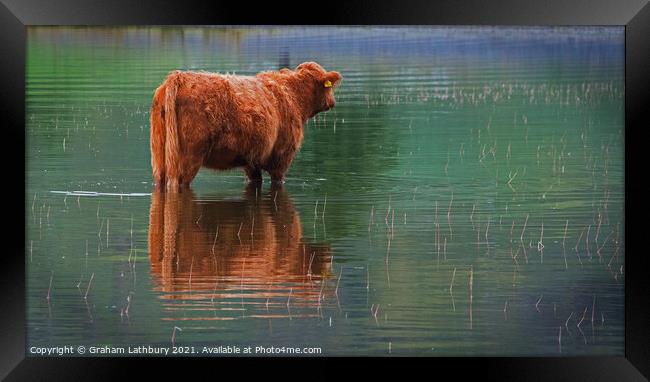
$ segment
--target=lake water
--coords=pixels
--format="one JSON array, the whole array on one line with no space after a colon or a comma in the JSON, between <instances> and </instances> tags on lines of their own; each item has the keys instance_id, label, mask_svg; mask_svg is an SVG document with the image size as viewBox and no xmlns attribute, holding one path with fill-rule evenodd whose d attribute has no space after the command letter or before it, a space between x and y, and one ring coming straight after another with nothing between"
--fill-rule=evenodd
<instances>
[{"instance_id":1,"label":"lake water","mask_svg":"<svg viewBox=\"0 0 650 382\"><path fill-rule=\"evenodd\" d=\"M204 346L320 347L322 355L624 355L624 28L363 27L347 28L143 28L29 27L27 48L26 159L26 219L27 339L29 346L181 345L200 354ZM200 171L189 193L153 193L149 149L149 111L153 91L173 69L253 74L313 60L344 75L334 109L307 122L304 143L290 170L283 189L272 189L267 174L261 190L246 186L243 171Z\"/></svg>"}]
</instances>

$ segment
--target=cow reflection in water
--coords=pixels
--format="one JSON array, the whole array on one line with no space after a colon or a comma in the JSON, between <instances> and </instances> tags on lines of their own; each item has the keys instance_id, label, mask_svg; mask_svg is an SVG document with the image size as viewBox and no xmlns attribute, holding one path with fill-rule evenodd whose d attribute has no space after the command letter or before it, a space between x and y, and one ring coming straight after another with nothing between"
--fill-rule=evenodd
<instances>
[{"instance_id":1,"label":"cow reflection in water","mask_svg":"<svg viewBox=\"0 0 650 382\"><path fill-rule=\"evenodd\" d=\"M156 290L162 293L161 297L165 302L165 309L173 314L175 320L231 319L241 317L275 317L312 316L322 314L321 307L325 300L330 300L334 290L331 280L331 256L329 246L306 243L302 240L302 229L299 215L285 190L273 188L265 193L252 185L247 187L243 200L213 200L197 198L190 189L180 193L153 192L151 201L149 235L149 249L152 273Z\"/></svg>"}]
</instances>

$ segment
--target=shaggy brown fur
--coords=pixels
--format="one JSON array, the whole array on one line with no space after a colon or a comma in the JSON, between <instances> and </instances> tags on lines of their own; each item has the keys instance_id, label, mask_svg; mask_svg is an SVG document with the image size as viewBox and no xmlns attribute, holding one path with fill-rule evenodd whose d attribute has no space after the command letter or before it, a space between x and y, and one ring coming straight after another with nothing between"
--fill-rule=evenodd
<instances>
[{"instance_id":1,"label":"shaggy brown fur","mask_svg":"<svg viewBox=\"0 0 650 382\"><path fill-rule=\"evenodd\" d=\"M284 289L289 293L289 286L293 287L292 297L315 306L322 286L314 281L331 279L331 251L329 245L304 242L299 213L283 189L272 189L265 194L253 184L249 184L244 200L210 201L197 201L190 189L179 192L166 192L156 191L152 193L148 241L152 275L158 291L171 294L170 299L187 299L210 298L236 288L245 280L248 285L273 285L265 296L249 296L268 298ZM183 292L189 284L187 280L191 280L190 293Z\"/></svg>"},{"instance_id":2,"label":"shaggy brown fur","mask_svg":"<svg viewBox=\"0 0 650 382\"><path fill-rule=\"evenodd\" d=\"M281 183L303 140L303 128L308 119L321 112L331 109L335 104L333 89L341 79L341 75L334 71L327 72L317 63L307 62L297 66L295 70L283 69L279 71L262 72L254 76L223 75L205 72L173 71L155 92L151 110L151 127L150 131L151 159L155 184L173 191L189 185L202 166L218 170L243 166L250 181L261 182L263 169L269 173L274 183Z\"/></svg>"}]
</instances>

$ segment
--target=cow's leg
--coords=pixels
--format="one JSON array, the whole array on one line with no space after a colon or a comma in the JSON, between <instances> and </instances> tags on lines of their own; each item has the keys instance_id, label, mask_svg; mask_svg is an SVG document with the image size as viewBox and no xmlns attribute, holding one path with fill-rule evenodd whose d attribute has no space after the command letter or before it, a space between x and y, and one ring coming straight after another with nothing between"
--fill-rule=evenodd
<instances>
[{"instance_id":1,"label":"cow's leg","mask_svg":"<svg viewBox=\"0 0 650 382\"><path fill-rule=\"evenodd\" d=\"M189 188L191 182L196 176L202 165L202 160L199 158L195 158L188 162L185 168L181 182L181 188Z\"/></svg>"},{"instance_id":2,"label":"cow's leg","mask_svg":"<svg viewBox=\"0 0 650 382\"><path fill-rule=\"evenodd\" d=\"M284 184L285 180L284 179L284 172L276 171L274 171L270 173L271 177L271 181L273 185L278 186Z\"/></svg>"},{"instance_id":3,"label":"cow's leg","mask_svg":"<svg viewBox=\"0 0 650 382\"><path fill-rule=\"evenodd\" d=\"M199 156L187 155L181 158L179 169L180 169L180 173L176 175L175 171L167 171L166 187L167 191L177 192L188 187L198 172L202 164L202 160Z\"/></svg>"},{"instance_id":4,"label":"cow's leg","mask_svg":"<svg viewBox=\"0 0 650 382\"><path fill-rule=\"evenodd\" d=\"M263 182L261 181L263 181L261 169L257 167L251 166L246 166L245 169L246 174L249 180L249 182L258 184Z\"/></svg>"},{"instance_id":5,"label":"cow's leg","mask_svg":"<svg viewBox=\"0 0 650 382\"><path fill-rule=\"evenodd\" d=\"M285 175L288 168L288 164L285 168L285 166L277 166L272 169L268 171L271 178L271 181L273 185L280 185L284 184L285 180Z\"/></svg>"},{"instance_id":6,"label":"cow's leg","mask_svg":"<svg viewBox=\"0 0 650 382\"><path fill-rule=\"evenodd\" d=\"M285 175L289 168L293 159L293 155L291 154L285 153L283 157L275 157L272 162L272 166L268 170L271 180L273 184L280 185L284 184L285 179Z\"/></svg>"}]
</instances>

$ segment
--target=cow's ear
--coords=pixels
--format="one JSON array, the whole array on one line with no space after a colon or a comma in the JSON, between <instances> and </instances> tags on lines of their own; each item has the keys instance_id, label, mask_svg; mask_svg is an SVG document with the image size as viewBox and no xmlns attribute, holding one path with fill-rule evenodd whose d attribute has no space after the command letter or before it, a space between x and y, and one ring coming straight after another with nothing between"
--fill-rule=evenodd
<instances>
[{"instance_id":1,"label":"cow's ear","mask_svg":"<svg viewBox=\"0 0 650 382\"><path fill-rule=\"evenodd\" d=\"M324 87L333 87L335 86L341 81L342 77L339 72L333 71L331 71L324 74L322 80Z\"/></svg>"}]
</instances>

